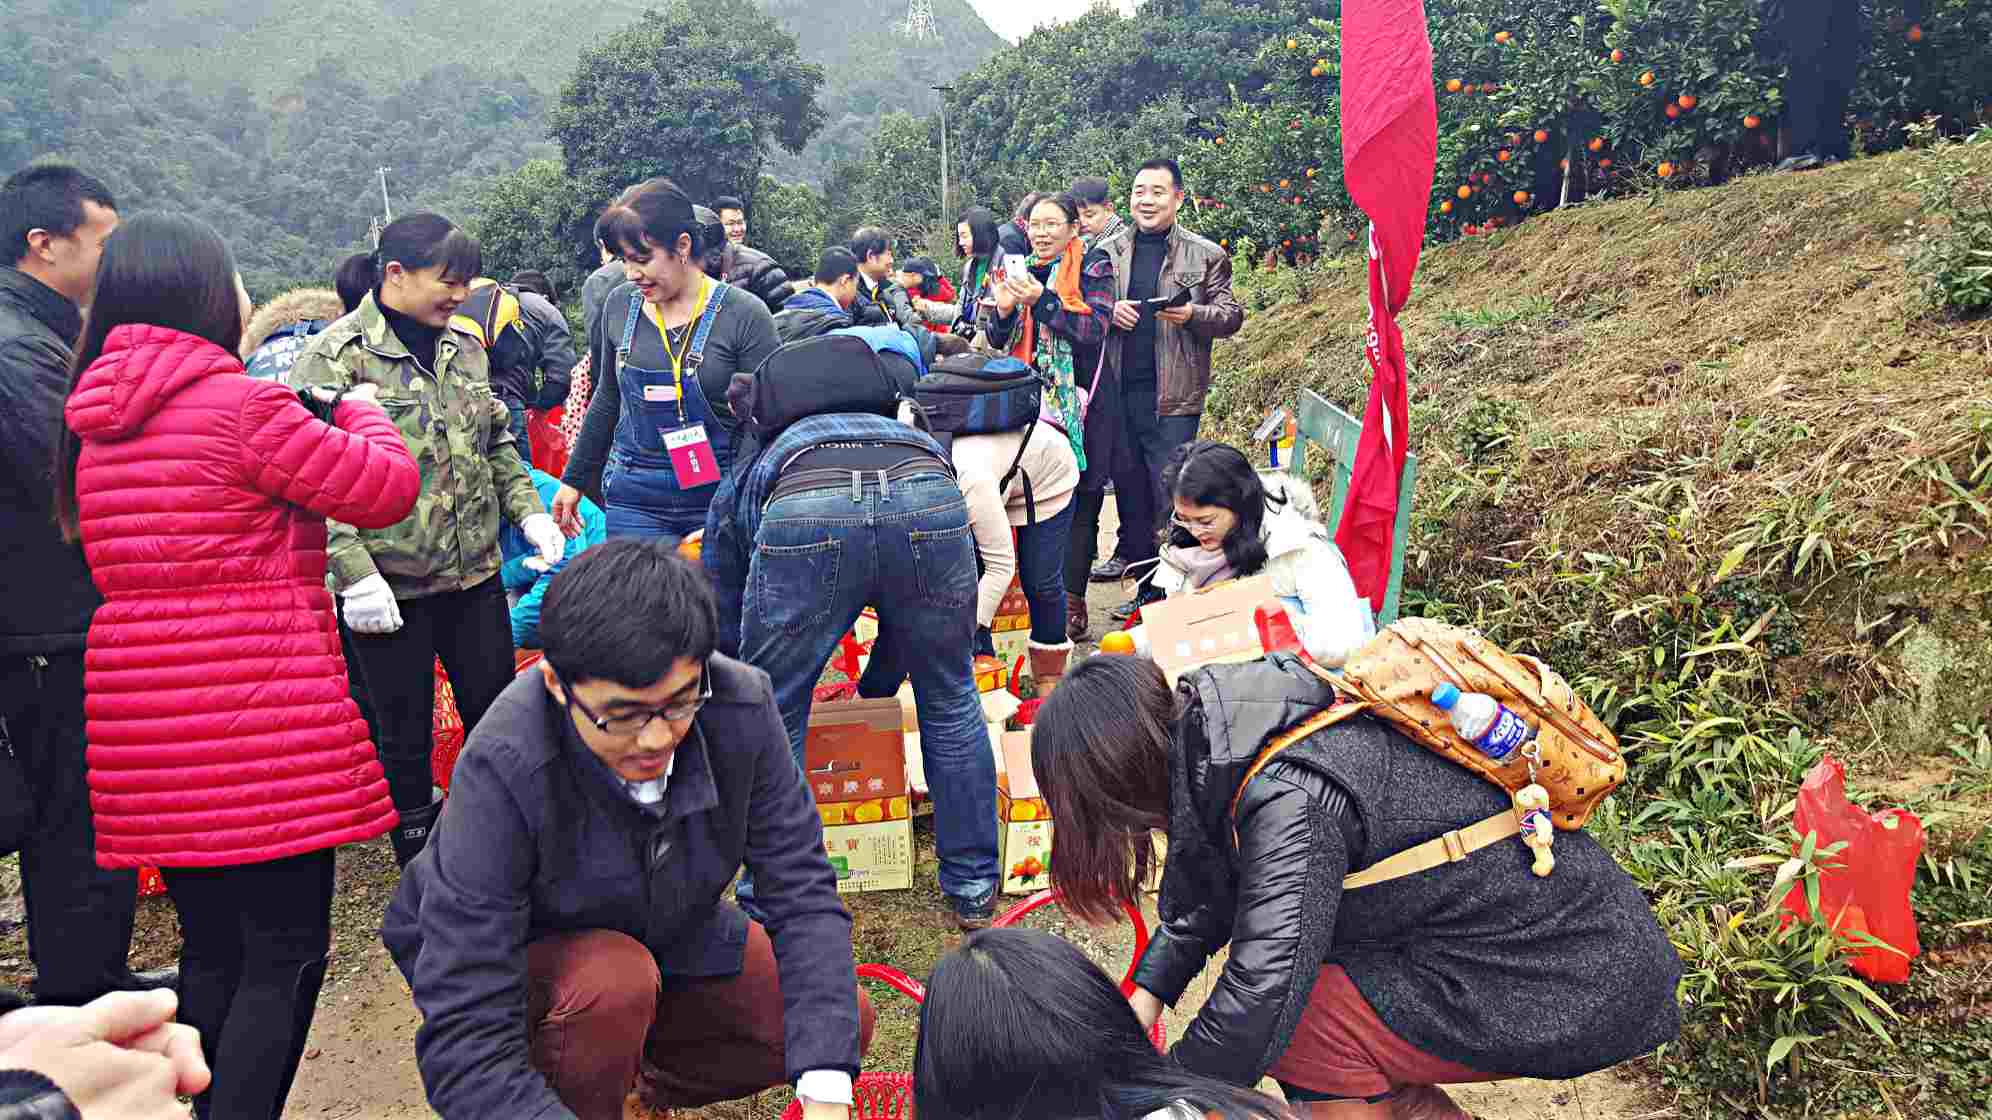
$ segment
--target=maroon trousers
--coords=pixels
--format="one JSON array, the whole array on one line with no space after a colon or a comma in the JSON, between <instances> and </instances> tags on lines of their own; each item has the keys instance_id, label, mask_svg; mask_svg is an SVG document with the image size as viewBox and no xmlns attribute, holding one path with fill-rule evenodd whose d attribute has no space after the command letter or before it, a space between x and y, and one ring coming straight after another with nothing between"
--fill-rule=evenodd
<instances>
[{"instance_id":1,"label":"maroon trousers","mask_svg":"<svg viewBox=\"0 0 1992 1120\"><path fill-rule=\"evenodd\" d=\"M547 937L529 945L531 1058L563 1103L582 1120L621 1120L627 1096L642 1072L650 1104L660 1107L693 1107L747 1096L787 1082L783 1004L771 943L761 925L750 922L742 972L734 977L665 980L650 952L640 942L616 931L590 930ZM858 993L862 1052L869 1050L875 1012L862 992Z\"/></svg>"}]
</instances>

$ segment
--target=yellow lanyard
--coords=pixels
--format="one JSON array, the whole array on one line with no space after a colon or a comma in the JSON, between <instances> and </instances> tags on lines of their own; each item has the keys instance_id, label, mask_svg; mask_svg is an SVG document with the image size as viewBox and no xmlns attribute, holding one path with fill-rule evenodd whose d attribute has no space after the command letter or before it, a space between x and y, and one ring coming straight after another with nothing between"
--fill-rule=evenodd
<instances>
[{"instance_id":1,"label":"yellow lanyard","mask_svg":"<svg viewBox=\"0 0 1992 1120\"><path fill-rule=\"evenodd\" d=\"M710 296L713 286L711 278L701 274L699 290L690 316L684 354L674 351L661 311L657 305L645 302L644 310L659 332L663 347L672 367L677 407L681 422L685 419L684 396L682 380L683 363L689 356L698 325Z\"/></svg>"}]
</instances>

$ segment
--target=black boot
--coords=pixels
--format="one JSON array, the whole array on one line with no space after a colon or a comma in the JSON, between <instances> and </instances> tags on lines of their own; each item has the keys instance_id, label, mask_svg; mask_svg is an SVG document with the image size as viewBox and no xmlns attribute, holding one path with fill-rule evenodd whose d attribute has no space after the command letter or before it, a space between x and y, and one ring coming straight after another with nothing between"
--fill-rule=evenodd
<instances>
[{"instance_id":1,"label":"black boot","mask_svg":"<svg viewBox=\"0 0 1992 1120\"><path fill-rule=\"evenodd\" d=\"M438 800L420 808L400 812L398 822L390 835L398 865L404 868L424 849L429 834L442 807L442 802Z\"/></svg>"}]
</instances>

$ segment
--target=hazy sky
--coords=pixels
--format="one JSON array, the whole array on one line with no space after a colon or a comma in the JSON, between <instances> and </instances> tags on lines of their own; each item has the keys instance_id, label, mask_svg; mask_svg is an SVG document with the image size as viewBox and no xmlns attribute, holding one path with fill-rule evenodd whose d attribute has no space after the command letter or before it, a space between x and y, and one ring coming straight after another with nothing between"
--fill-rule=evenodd
<instances>
[{"instance_id":1,"label":"hazy sky","mask_svg":"<svg viewBox=\"0 0 1992 1120\"><path fill-rule=\"evenodd\" d=\"M970 0L971 5L998 34L1014 42L1041 24L1063 22L1085 11L1089 0ZM1118 0L1117 6L1124 13L1132 13L1134 6L1133 0Z\"/></svg>"}]
</instances>

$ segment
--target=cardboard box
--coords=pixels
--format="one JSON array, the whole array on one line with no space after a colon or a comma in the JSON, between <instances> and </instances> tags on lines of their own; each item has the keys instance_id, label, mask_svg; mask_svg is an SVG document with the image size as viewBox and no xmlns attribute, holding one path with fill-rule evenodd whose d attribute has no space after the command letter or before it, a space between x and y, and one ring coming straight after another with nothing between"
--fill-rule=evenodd
<instances>
[{"instance_id":1,"label":"cardboard box","mask_svg":"<svg viewBox=\"0 0 1992 1120\"><path fill-rule=\"evenodd\" d=\"M911 889L913 866L913 843L909 799L903 795L862 801L820 804L825 852L836 875L839 894Z\"/></svg>"},{"instance_id":2,"label":"cardboard box","mask_svg":"<svg viewBox=\"0 0 1992 1120\"><path fill-rule=\"evenodd\" d=\"M1184 672L1202 665L1256 660L1264 654L1254 617L1257 606L1276 598L1269 575L1225 582L1188 595L1181 595L1143 606L1142 617L1151 654L1172 686Z\"/></svg>"},{"instance_id":3,"label":"cardboard box","mask_svg":"<svg viewBox=\"0 0 1992 1120\"><path fill-rule=\"evenodd\" d=\"M999 859L1002 870L1001 893L1015 895L1032 893L1049 886L1049 866L1053 841L1053 824L1048 806L1043 799L1031 769L1030 731L1003 732L1001 743L1003 766L998 775Z\"/></svg>"},{"instance_id":4,"label":"cardboard box","mask_svg":"<svg viewBox=\"0 0 1992 1120\"><path fill-rule=\"evenodd\" d=\"M900 706L896 698L873 700L851 700L815 704L812 709L805 740L805 767L812 792L819 803L860 801L904 796L908 791Z\"/></svg>"},{"instance_id":5,"label":"cardboard box","mask_svg":"<svg viewBox=\"0 0 1992 1120\"><path fill-rule=\"evenodd\" d=\"M992 631L992 641L996 657L1016 675L1016 669L1019 658L1024 659L1024 676L1029 674L1028 649L1030 632L1027 619L1024 628L1005 631Z\"/></svg>"},{"instance_id":6,"label":"cardboard box","mask_svg":"<svg viewBox=\"0 0 1992 1120\"><path fill-rule=\"evenodd\" d=\"M990 627L993 634L1029 630L1029 603L1021 586L1020 575L1014 576L999 605Z\"/></svg>"},{"instance_id":7,"label":"cardboard box","mask_svg":"<svg viewBox=\"0 0 1992 1120\"><path fill-rule=\"evenodd\" d=\"M865 607L853 627L852 633L860 643L868 646L877 639L879 627L878 617L874 608Z\"/></svg>"}]
</instances>

